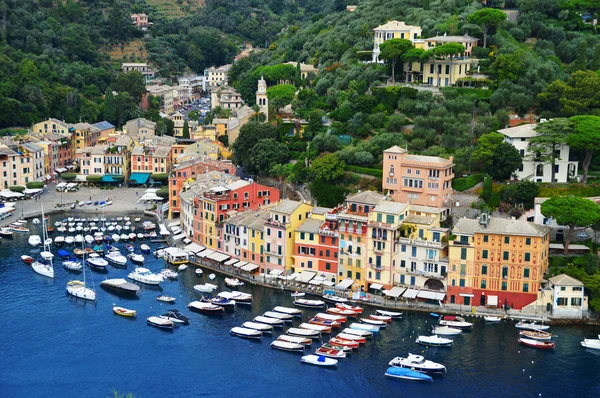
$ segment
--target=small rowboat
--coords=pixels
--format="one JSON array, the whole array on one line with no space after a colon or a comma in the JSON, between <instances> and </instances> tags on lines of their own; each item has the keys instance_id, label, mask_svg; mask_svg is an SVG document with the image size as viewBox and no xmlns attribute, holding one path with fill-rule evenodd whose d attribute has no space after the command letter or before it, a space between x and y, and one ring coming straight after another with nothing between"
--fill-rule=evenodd
<instances>
[{"instance_id":1,"label":"small rowboat","mask_svg":"<svg viewBox=\"0 0 600 398\"><path fill-rule=\"evenodd\" d=\"M203 270L199 268L198 268L194 271L196 275L196 276L201 277L203 274Z\"/></svg>"},{"instance_id":2,"label":"small rowboat","mask_svg":"<svg viewBox=\"0 0 600 398\"><path fill-rule=\"evenodd\" d=\"M317 319L325 321L337 322L342 323L347 321L346 317L338 315L329 314L325 313L319 313L314 317Z\"/></svg>"},{"instance_id":3,"label":"small rowboat","mask_svg":"<svg viewBox=\"0 0 600 398\"><path fill-rule=\"evenodd\" d=\"M371 325L365 323L361 323L355 322L356 323L351 323L349 326L349 330L354 330L371 332L372 333L377 333L381 330L379 326Z\"/></svg>"},{"instance_id":4,"label":"small rowboat","mask_svg":"<svg viewBox=\"0 0 600 398\"><path fill-rule=\"evenodd\" d=\"M167 330L173 330L175 326L174 322L169 320L154 316L147 318L147 323L148 325Z\"/></svg>"},{"instance_id":5,"label":"small rowboat","mask_svg":"<svg viewBox=\"0 0 600 398\"><path fill-rule=\"evenodd\" d=\"M371 315L370 314L369 319L381 321L390 323L392 319L393 318L389 316L375 315Z\"/></svg>"},{"instance_id":6,"label":"small rowboat","mask_svg":"<svg viewBox=\"0 0 600 398\"><path fill-rule=\"evenodd\" d=\"M306 346L310 346L312 342L312 339L308 338L302 338L304 337L286 335L282 334L276 340L283 341L297 344L301 344Z\"/></svg>"},{"instance_id":7,"label":"small rowboat","mask_svg":"<svg viewBox=\"0 0 600 398\"><path fill-rule=\"evenodd\" d=\"M301 358L301 362L313 365L320 366L329 367L333 367L337 366L338 361L337 359L329 358L319 355L306 355Z\"/></svg>"},{"instance_id":8,"label":"small rowboat","mask_svg":"<svg viewBox=\"0 0 600 398\"><path fill-rule=\"evenodd\" d=\"M555 348L556 344L555 342L543 341L525 338L519 338L518 341L521 344L532 347L536 348L545 349L551 349Z\"/></svg>"},{"instance_id":9,"label":"small rowboat","mask_svg":"<svg viewBox=\"0 0 600 398\"><path fill-rule=\"evenodd\" d=\"M325 343L322 345L322 349L323 348L335 350L340 350L346 353L346 354L351 353L353 348L352 347L342 346L336 345L330 342L329 343Z\"/></svg>"},{"instance_id":10,"label":"small rowboat","mask_svg":"<svg viewBox=\"0 0 600 398\"><path fill-rule=\"evenodd\" d=\"M262 323L261 323L249 321L248 322L244 322L242 326L245 328L261 331L263 333L265 333L272 334L273 330L273 327L269 325Z\"/></svg>"},{"instance_id":11,"label":"small rowboat","mask_svg":"<svg viewBox=\"0 0 600 398\"><path fill-rule=\"evenodd\" d=\"M326 311L329 314L337 315L347 317L354 317L356 316L356 312L349 310L344 310L336 308L327 308Z\"/></svg>"},{"instance_id":12,"label":"small rowboat","mask_svg":"<svg viewBox=\"0 0 600 398\"><path fill-rule=\"evenodd\" d=\"M300 328L292 328L294 327L287 329L286 333L293 336L300 336L300 337L317 339L321 336L320 335L319 331Z\"/></svg>"},{"instance_id":13,"label":"small rowboat","mask_svg":"<svg viewBox=\"0 0 600 398\"><path fill-rule=\"evenodd\" d=\"M342 329L342 333L346 335L351 335L360 337L365 338L372 337L373 333L371 331L365 330L361 330L347 327L349 328Z\"/></svg>"},{"instance_id":14,"label":"small rowboat","mask_svg":"<svg viewBox=\"0 0 600 398\"><path fill-rule=\"evenodd\" d=\"M369 325L376 326L381 328L385 328L387 325L387 323L385 321L362 318L361 318L358 320L362 323Z\"/></svg>"},{"instance_id":15,"label":"small rowboat","mask_svg":"<svg viewBox=\"0 0 600 398\"><path fill-rule=\"evenodd\" d=\"M125 317L135 317L136 315L136 310L127 309L122 307L114 306L113 308L113 312L117 315L119 315Z\"/></svg>"},{"instance_id":16,"label":"small rowboat","mask_svg":"<svg viewBox=\"0 0 600 398\"><path fill-rule=\"evenodd\" d=\"M275 312L281 313L294 316L301 316L303 311L295 308L284 307L280 306L276 306L273 310Z\"/></svg>"},{"instance_id":17,"label":"small rowboat","mask_svg":"<svg viewBox=\"0 0 600 398\"><path fill-rule=\"evenodd\" d=\"M294 300L294 305L302 307L313 308L323 308L325 303L323 302L325 301L318 300L298 299Z\"/></svg>"},{"instance_id":18,"label":"small rowboat","mask_svg":"<svg viewBox=\"0 0 600 398\"><path fill-rule=\"evenodd\" d=\"M258 316L253 319L256 322L272 326L273 327L278 327L283 328L284 322L284 320L268 317L262 316Z\"/></svg>"},{"instance_id":19,"label":"small rowboat","mask_svg":"<svg viewBox=\"0 0 600 398\"><path fill-rule=\"evenodd\" d=\"M532 322L528 323L524 321L521 321L515 325L516 328L525 330L542 331L548 330L551 326L540 324L536 324L538 323Z\"/></svg>"},{"instance_id":20,"label":"small rowboat","mask_svg":"<svg viewBox=\"0 0 600 398\"><path fill-rule=\"evenodd\" d=\"M286 322L290 322L291 323L294 317L291 315L276 312L272 311L268 311L263 314L266 317L268 317L282 320Z\"/></svg>"},{"instance_id":21,"label":"small rowboat","mask_svg":"<svg viewBox=\"0 0 600 398\"><path fill-rule=\"evenodd\" d=\"M303 352L305 347L303 345L295 343L277 340L274 341L269 345L273 348L285 351L296 352Z\"/></svg>"},{"instance_id":22,"label":"small rowboat","mask_svg":"<svg viewBox=\"0 0 600 398\"><path fill-rule=\"evenodd\" d=\"M329 343L336 346L350 348L356 349L360 346L360 342L356 341L340 339L341 338L334 337L329 340Z\"/></svg>"},{"instance_id":23,"label":"small rowboat","mask_svg":"<svg viewBox=\"0 0 600 398\"><path fill-rule=\"evenodd\" d=\"M176 299L176 298L168 296L163 295L159 295L158 297L157 295L157 300L162 302L171 303L175 303Z\"/></svg>"},{"instance_id":24,"label":"small rowboat","mask_svg":"<svg viewBox=\"0 0 600 398\"><path fill-rule=\"evenodd\" d=\"M331 327L324 326L307 323L303 323L298 326L303 329L313 330L317 331L321 333L330 333L331 331Z\"/></svg>"},{"instance_id":25,"label":"small rowboat","mask_svg":"<svg viewBox=\"0 0 600 398\"><path fill-rule=\"evenodd\" d=\"M429 381L429 382L433 381L432 377L428 375L406 368L391 367L386 370L385 376L401 379L407 380L420 381Z\"/></svg>"},{"instance_id":26,"label":"small rowboat","mask_svg":"<svg viewBox=\"0 0 600 398\"><path fill-rule=\"evenodd\" d=\"M26 255L22 255L21 258L21 259L25 264L29 264L29 265L33 263L34 262L34 258L30 256Z\"/></svg>"},{"instance_id":27,"label":"small rowboat","mask_svg":"<svg viewBox=\"0 0 600 398\"><path fill-rule=\"evenodd\" d=\"M303 292L295 292L290 294L292 295L290 296L295 297L304 297L305 295L305 293Z\"/></svg>"},{"instance_id":28,"label":"small rowboat","mask_svg":"<svg viewBox=\"0 0 600 398\"><path fill-rule=\"evenodd\" d=\"M235 327L230 330L230 334L234 336L250 339L261 339L262 335L262 332L257 330L245 328L246 327Z\"/></svg>"},{"instance_id":29,"label":"small rowboat","mask_svg":"<svg viewBox=\"0 0 600 398\"><path fill-rule=\"evenodd\" d=\"M316 354L319 355L325 356L331 358L344 358L346 357L346 353L342 350L331 349L329 348L321 347L316 350Z\"/></svg>"},{"instance_id":30,"label":"small rowboat","mask_svg":"<svg viewBox=\"0 0 600 398\"><path fill-rule=\"evenodd\" d=\"M199 301L195 301L188 304L188 308L191 310L196 311L207 314L221 314L224 312L224 308L220 306L209 303Z\"/></svg>"},{"instance_id":31,"label":"small rowboat","mask_svg":"<svg viewBox=\"0 0 600 398\"><path fill-rule=\"evenodd\" d=\"M334 338L352 342L364 344L366 343L366 338L361 336L350 334L344 333L340 333Z\"/></svg>"},{"instance_id":32,"label":"small rowboat","mask_svg":"<svg viewBox=\"0 0 600 398\"><path fill-rule=\"evenodd\" d=\"M336 303L336 308L344 310L349 310L353 311L358 314L362 313L363 312L363 308L362 307L347 305L349 304L338 303L337 305Z\"/></svg>"},{"instance_id":33,"label":"small rowboat","mask_svg":"<svg viewBox=\"0 0 600 398\"><path fill-rule=\"evenodd\" d=\"M309 320L308 323L315 325L330 327L331 328L336 328L341 326L340 322L320 319L315 317Z\"/></svg>"},{"instance_id":34,"label":"small rowboat","mask_svg":"<svg viewBox=\"0 0 600 398\"><path fill-rule=\"evenodd\" d=\"M552 337L552 333L541 331L537 331L521 330L519 334L521 336L528 339L532 339L542 341L550 341Z\"/></svg>"},{"instance_id":35,"label":"small rowboat","mask_svg":"<svg viewBox=\"0 0 600 398\"><path fill-rule=\"evenodd\" d=\"M376 310L377 315L388 316L392 318L398 318L402 317L402 312L396 312L381 310Z\"/></svg>"},{"instance_id":36,"label":"small rowboat","mask_svg":"<svg viewBox=\"0 0 600 398\"><path fill-rule=\"evenodd\" d=\"M501 317L489 316L484 316L484 320L487 322L494 323L500 322L502 319Z\"/></svg>"},{"instance_id":37,"label":"small rowboat","mask_svg":"<svg viewBox=\"0 0 600 398\"><path fill-rule=\"evenodd\" d=\"M188 265L184 264L180 265L177 269L179 273L180 272L185 271L188 267Z\"/></svg>"}]
</instances>

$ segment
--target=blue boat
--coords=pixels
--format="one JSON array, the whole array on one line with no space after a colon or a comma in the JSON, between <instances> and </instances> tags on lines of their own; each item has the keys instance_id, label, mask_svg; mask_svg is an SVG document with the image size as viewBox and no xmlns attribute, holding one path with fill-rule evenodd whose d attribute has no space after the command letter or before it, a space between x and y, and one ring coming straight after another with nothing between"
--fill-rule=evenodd
<instances>
[{"instance_id":1,"label":"blue boat","mask_svg":"<svg viewBox=\"0 0 600 398\"><path fill-rule=\"evenodd\" d=\"M105 242L109 243L112 242L112 238L108 235L107 234L104 238Z\"/></svg>"},{"instance_id":2,"label":"blue boat","mask_svg":"<svg viewBox=\"0 0 600 398\"><path fill-rule=\"evenodd\" d=\"M58 250L58 254L61 258L65 259L69 259L67 258L71 257L71 253L68 251L63 249L59 249L61 250Z\"/></svg>"},{"instance_id":3,"label":"blue boat","mask_svg":"<svg viewBox=\"0 0 600 398\"><path fill-rule=\"evenodd\" d=\"M427 381L431 382L433 380L431 376L409 369L405 368L389 367L386 372L385 376L402 379L408 380L419 381Z\"/></svg>"},{"instance_id":4,"label":"blue boat","mask_svg":"<svg viewBox=\"0 0 600 398\"><path fill-rule=\"evenodd\" d=\"M430 316L437 318L439 318L440 315L436 313L432 313L434 312L430 313Z\"/></svg>"}]
</instances>

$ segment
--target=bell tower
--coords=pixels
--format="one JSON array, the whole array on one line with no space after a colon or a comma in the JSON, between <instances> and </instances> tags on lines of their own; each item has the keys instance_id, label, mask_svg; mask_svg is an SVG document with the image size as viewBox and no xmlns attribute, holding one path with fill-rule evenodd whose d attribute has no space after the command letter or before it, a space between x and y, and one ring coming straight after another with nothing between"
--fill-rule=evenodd
<instances>
[{"instance_id":1,"label":"bell tower","mask_svg":"<svg viewBox=\"0 0 600 398\"><path fill-rule=\"evenodd\" d=\"M268 122L268 105L267 88L267 84L262 75L261 78L258 82L258 88L256 92L256 102L259 106L260 110L265 116Z\"/></svg>"}]
</instances>

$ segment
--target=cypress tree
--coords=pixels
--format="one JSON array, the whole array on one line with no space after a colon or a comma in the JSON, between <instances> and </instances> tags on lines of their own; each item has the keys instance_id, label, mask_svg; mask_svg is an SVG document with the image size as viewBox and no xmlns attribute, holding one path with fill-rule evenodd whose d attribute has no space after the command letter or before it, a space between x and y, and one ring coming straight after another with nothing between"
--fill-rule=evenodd
<instances>
[{"instance_id":1,"label":"cypress tree","mask_svg":"<svg viewBox=\"0 0 600 398\"><path fill-rule=\"evenodd\" d=\"M104 102L104 119L109 122L116 125L117 120L116 103L115 97L114 97L112 88L109 86L106 92Z\"/></svg>"}]
</instances>

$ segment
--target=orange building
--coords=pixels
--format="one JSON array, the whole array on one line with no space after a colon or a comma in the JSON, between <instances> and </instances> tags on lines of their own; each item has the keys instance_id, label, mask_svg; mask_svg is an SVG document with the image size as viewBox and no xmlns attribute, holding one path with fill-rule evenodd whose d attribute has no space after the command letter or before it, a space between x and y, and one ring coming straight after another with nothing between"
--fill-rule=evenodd
<instances>
[{"instance_id":1,"label":"orange building","mask_svg":"<svg viewBox=\"0 0 600 398\"><path fill-rule=\"evenodd\" d=\"M453 229L454 241L450 240L447 301L454 304L495 307L506 306L516 309L521 309L536 300L541 281L548 267L548 253L550 238L550 227L524 221L495 218L490 218L486 213L478 219L461 218Z\"/></svg>"},{"instance_id":2,"label":"orange building","mask_svg":"<svg viewBox=\"0 0 600 398\"><path fill-rule=\"evenodd\" d=\"M383 189L388 191L393 200L397 202L434 207L438 208L448 206L450 201L452 190L452 180L454 176L453 167L453 158L447 159L431 156L412 155L405 149L395 146L384 151L383 158L383 172L382 185Z\"/></svg>"}]
</instances>

